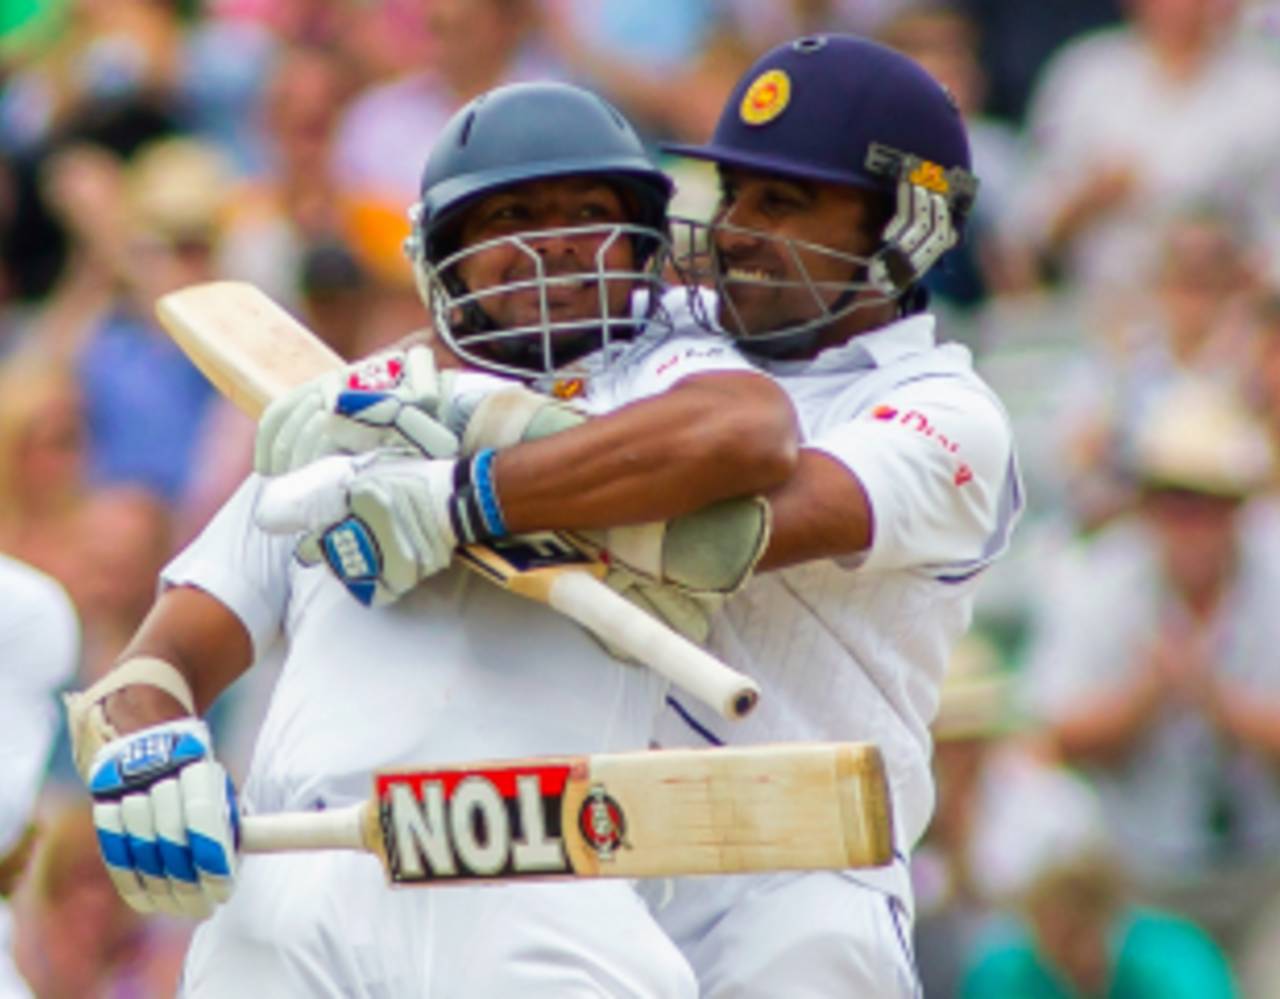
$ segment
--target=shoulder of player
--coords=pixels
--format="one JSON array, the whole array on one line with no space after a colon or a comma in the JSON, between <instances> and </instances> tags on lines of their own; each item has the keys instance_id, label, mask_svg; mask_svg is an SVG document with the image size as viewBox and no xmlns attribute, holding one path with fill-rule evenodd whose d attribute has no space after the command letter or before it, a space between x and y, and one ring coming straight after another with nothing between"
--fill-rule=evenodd
<instances>
[{"instance_id":1,"label":"shoulder of player","mask_svg":"<svg viewBox=\"0 0 1280 999\"><path fill-rule=\"evenodd\" d=\"M63 586L51 576L20 561L0 554L0 590L4 595L4 605L0 613L0 638L11 651L14 667L22 665L26 676L10 678L27 687L56 685L69 679L74 670L81 636L79 619L73 603Z\"/></svg>"},{"instance_id":2,"label":"shoulder of player","mask_svg":"<svg viewBox=\"0 0 1280 999\"><path fill-rule=\"evenodd\" d=\"M51 626L65 624L73 626L76 618L74 607L66 591L56 579L42 571L19 560L0 553L0 590L4 595L4 604L7 617L39 618L46 619Z\"/></svg>"}]
</instances>

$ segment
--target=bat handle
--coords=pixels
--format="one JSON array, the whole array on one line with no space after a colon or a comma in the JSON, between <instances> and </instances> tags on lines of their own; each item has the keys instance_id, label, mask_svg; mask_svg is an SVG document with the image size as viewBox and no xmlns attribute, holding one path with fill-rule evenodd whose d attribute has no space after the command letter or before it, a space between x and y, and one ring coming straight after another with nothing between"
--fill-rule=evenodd
<instances>
[{"instance_id":1,"label":"bat handle","mask_svg":"<svg viewBox=\"0 0 1280 999\"><path fill-rule=\"evenodd\" d=\"M265 853L304 850L344 849L351 850L369 850L367 802L328 810L241 816L240 822L240 849L247 853Z\"/></svg>"},{"instance_id":2,"label":"bat handle","mask_svg":"<svg viewBox=\"0 0 1280 999\"><path fill-rule=\"evenodd\" d=\"M740 719L754 709L759 697L759 687L753 680L731 668L695 644L641 611L601 581L587 572L562 572L551 587L547 602L555 609L572 618L616 648L659 673L695 696L730 720Z\"/></svg>"}]
</instances>

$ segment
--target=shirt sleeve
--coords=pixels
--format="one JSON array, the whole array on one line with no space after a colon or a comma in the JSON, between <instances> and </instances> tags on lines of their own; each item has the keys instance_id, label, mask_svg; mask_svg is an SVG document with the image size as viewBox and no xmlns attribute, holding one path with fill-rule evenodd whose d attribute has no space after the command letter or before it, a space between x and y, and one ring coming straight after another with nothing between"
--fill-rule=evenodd
<instances>
[{"instance_id":1,"label":"shirt sleeve","mask_svg":"<svg viewBox=\"0 0 1280 999\"><path fill-rule=\"evenodd\" d=\"M847 467L861 483L869 500L873 518L872 545L856 562L865 569L882 570L924 567L945 581L958 581L979 571L1003 551L1023 503L1008 421L998 406L984 391L955 377L927 377L887 391L883 397L851 418L818 434L806 446L822 451Z\"/></svg>"},{"instance_id":2,"label":"shirt sleeve","mask_svg":"<svg viewBox=\"0 0 1280 999\"><path fill-rule=\"evenodd\" d=\"M0 611L0 646L4 651L1 669L5 684L4 698L0 698L0 757L4 762L4 780L0 782L0 856L10 851L31 815L60 721L55 692L73 677L80 654L80 626L70 599L54 580L16 561L0 557L0 592L4 593Z\"/></svg>"},{"instance_id":3,"label":"shirt sleeve","mask_svg":"<svg viewBox=\"0 0 1280 999\"><path fill-rule=\"evenodd\" d=\"M253 524L253 512L263 481L258 475L251 475L213 518L201 534L164 568L160 577L164 586L188 585L203 590L221 602L241 620L252 639L255 658L263 654L281 631L291 590L290 567L296 536L267 535Z\"/></svg>"}]
</instances>

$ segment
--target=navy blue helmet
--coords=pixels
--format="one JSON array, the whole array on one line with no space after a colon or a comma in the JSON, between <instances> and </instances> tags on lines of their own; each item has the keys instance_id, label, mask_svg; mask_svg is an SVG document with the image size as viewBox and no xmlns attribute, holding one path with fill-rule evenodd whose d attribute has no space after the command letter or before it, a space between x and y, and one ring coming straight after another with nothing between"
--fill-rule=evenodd
<instances>
[{"instance_id":1,"label":"navy blue helmet","mask_svg":"<svg viewBox=\"0 0 1280 999\"><path fill-rule=\"evenodd\" d=\"M628 211L628 225L611 225L607 246L622 238L632 242L635 271L606 271L602 262L587 276L600 282L602 303L607 285L627 281L654 286L667 243L667 207L673 191L672 182L652 162L634 129L610 103L588 91L565 83L541 82L501 86L473 100L450 119L433 147L423 171L419 202L411 213L413 232L405 244L423 295L435 317L437 330L461 356L480 366L519 376L553 373L564 365L565 354L582 352L585 332L599 333L595 347L630 337L638 323L630 316L600 314L566 323L544 313L538 324L497 330L485 307L502 289L469 289L459 276L457 265L472 251L459 245L459 229L467 208L486 196L528 182L579 176L601 178L620 194ZM544 286L568 283L569 277L545 274L529 241L513 239L539 268L536 280ZM571 340L578 346L558 350Z\"/></svg>"},{"instance_id":2,"label":"navy blue helmet","mask_svg":"<svg viewBox=\"0 0 1280 999\"><path fill-rule=\"evenodd\" d=\"M977 181L970 171L970 150L963 118L952 96L914 60L888 47L856 36L818 35L779 45L762 56L740 79L726 103L711 140L703 145L670 144L664 150L726 166L799 180L847 185L885 195L888 221L873 257L862 258L817 245L793 243L786 251L794 259L800 249L849 262L851 277L833 301L827 301L804 272L798 280L753 282L804 288L813 298L812 316L775 330L736 329L735 316L723 325L759 353L787 353L815 341L822 327L855 309L886 300L913 301L918 281L944 251L956 243L976 195ZM691 244L706 249L704 262L685 261L697 280L708 277L718 285L721 312L733 310L733 285L754 283L747 277L725 278L712 251L716 224L679 220L697 230ZM735 228L720 222L721 231Z\"/></svg>"},{"instance_id":3,"label":"navy blue helmet","mask_svg":"<svg viewBox=\"0 0 1280 999\"><path fill-rule=\"evenodd\" d=\"M662 148L681 155L804 179L840 183L895 194L898 178L885 158L896 151L951 171L970 171L970 152L966 129L954 98L913 59L885 46L856 36L820 35L779 45L760 58L741 78L728 99L710 142L702 145L670 144ZM964 185L951 202L953 214L963 216L971 204L974 191Z\"/></svg>"}]
</instances>

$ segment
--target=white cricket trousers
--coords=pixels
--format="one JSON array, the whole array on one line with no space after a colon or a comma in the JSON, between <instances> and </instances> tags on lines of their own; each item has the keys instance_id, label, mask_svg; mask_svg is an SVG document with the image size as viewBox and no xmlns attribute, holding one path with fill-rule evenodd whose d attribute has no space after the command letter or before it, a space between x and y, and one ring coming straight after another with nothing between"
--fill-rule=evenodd
<instances>
[{"instance_id":1,"label":"white cricket trousers","mask_svg":"<svg viewBox=\"0 0 1280 999\"><path fill-rule=\"evenodd\" d=\"M186 962L180 994L191 999L324 999L500 999L695 999L698 990L690 967L659 928L629 882L611 880L470 887L411 888L390 886L373 856L337 852L246 856L233 897L196 931Z\"/></svg>"},{"instance_id":2,"label":"white cricket trousers","mask_svg":"<svg viewBox=\"0 0 1280 999\"><path fill-rule=\"evenodd\" d=\"M823 872L679 878L660 893L653 881L642 889L659 922L693 966L702 999L914 999L920 994L911 948L912 918L908 910L909 884L890 892L859 878L860 872Z\"/></svg>"}]
</instances>

